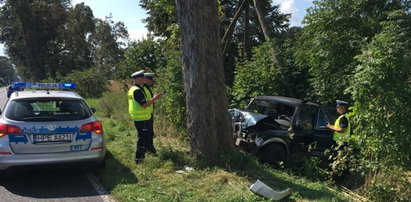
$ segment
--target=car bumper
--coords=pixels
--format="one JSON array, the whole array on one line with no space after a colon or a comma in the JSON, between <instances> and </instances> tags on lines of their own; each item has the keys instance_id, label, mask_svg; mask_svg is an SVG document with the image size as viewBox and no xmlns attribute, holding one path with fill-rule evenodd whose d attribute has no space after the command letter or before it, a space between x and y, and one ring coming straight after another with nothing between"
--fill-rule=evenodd
<instances>
[{"instance_id":1,"label":"car bumper","mask_svg":"<svg viewBox=\"0 0 411 202\"><path fill-rule=\"evenodd\" d=\"M47 154L20 154L0 155L0 170L4 170L16 166L20 166L39 165L50 164L73 163L83 163L85 162L98 163L102 162L105 156L105 148L97 150L78 152L67 152Z\"/></svg>"}]
</instances>

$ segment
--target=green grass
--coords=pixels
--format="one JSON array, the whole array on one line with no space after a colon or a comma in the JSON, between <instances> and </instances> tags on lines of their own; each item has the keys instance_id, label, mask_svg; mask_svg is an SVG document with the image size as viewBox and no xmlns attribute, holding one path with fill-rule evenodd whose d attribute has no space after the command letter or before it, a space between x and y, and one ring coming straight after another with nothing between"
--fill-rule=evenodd
<instances>
[{"instance_id":1,"label":"green grass","mask_svg":"<svg viewBox=\"0 0 411 202\"><path fill-rule=\"evenodd\" d=\"M108 151L106 167L98 173L102 184L111 195L119 201L271 201L251 192L248 188L258 179L276 190L282 190L289 187L293 190L291 196L281 201L348 201L340 192L327 187L326 182L315 181L299 176L294 176L293 172L276 170L264 165L259 164L254 156L237 150L226 151L222 153L216 165L211 166L190 157L189 152L189 144L185 141L170 134L165 126L156 125L155 145L159 153L158 157L148 155L141 164L135 165L134 160L137 138L136 131L131 121L102 118L107 142ZM98 109L98 103L93 100L87 100L88 104ZM193 172L184 170L184 166L193 167ZM180 169L185 171L181 174L177 173Z\"/></svg>"}]
</instances>

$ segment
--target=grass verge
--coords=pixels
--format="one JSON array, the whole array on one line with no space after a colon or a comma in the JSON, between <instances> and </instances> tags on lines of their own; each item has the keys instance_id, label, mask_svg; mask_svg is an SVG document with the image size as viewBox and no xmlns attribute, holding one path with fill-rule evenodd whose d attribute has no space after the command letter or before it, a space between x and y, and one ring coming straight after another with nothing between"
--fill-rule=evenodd
<instances>
[{"instance_id":1,"label":"grass verge","mask_svg":"<svg viewBox=\"0 0 411 202\"><path fill-rule=\"evenodd\" d=\"M140 164L135 164L134 160L137 138L136 131L131 121L127 121L108 118L102 118L107 142L107 150L108 148L106 167L98 173L102 184L113 197L120 201L271 201L251 192L248 188L258 179L276 190L282 190L289 187L293 190L292 194L282 201L346 201L345 196L338 191L328 188L326 182L312 181L300 176L295 176L291 172L276 170L264 165L259 164L254 156L237 150L226 151L222 152L217 165L210 166L189 156L189 146L187 142L178 137L173 136L165 127L155 127L157 135L154 142L159 154L157 157L147 155L146 159ZM99 109L98 101L88 100L89 105L96 107L100 111L97 115L104 116L104 109ZM188 170L184 168L188 166L194 170Z\"/></svg>"}]
</instances>

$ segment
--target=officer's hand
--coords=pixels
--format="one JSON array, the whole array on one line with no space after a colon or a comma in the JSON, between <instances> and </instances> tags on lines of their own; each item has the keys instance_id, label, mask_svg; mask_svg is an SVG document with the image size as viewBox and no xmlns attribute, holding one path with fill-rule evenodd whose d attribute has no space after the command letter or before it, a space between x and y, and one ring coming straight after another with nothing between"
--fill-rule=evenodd
<instances>
[{"instance_id":1,"label":"officer's hand","mask_svg":"<svg viewBox=\"0 0 411 202\"><path fill-rule=\"evenodd\" d=\"M160 93L156 94L152 97L156 100L157 100L161 98L161 96L162 98L164 94L163 93Z\"/></svg>"}]
</instances>

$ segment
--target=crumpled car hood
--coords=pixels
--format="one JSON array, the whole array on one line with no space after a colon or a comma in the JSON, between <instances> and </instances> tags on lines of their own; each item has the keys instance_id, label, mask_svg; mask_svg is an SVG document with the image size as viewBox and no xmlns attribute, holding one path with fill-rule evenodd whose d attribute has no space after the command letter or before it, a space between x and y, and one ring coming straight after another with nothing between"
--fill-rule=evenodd
<instances>
[{"instance_id":1,"label":"crumpled car hood","mask_svg":"<svg viewBox=\"0 0 411 202\"><path fill-rule=\"evenodd\" d=\"M234 117L243 116L244 118L245 127L249 127L255 125L256 125L257 122L269 116L267 115L256 113L243 111L238 109L229 109L229 113Z\"/></svg>"}]
</instances>

